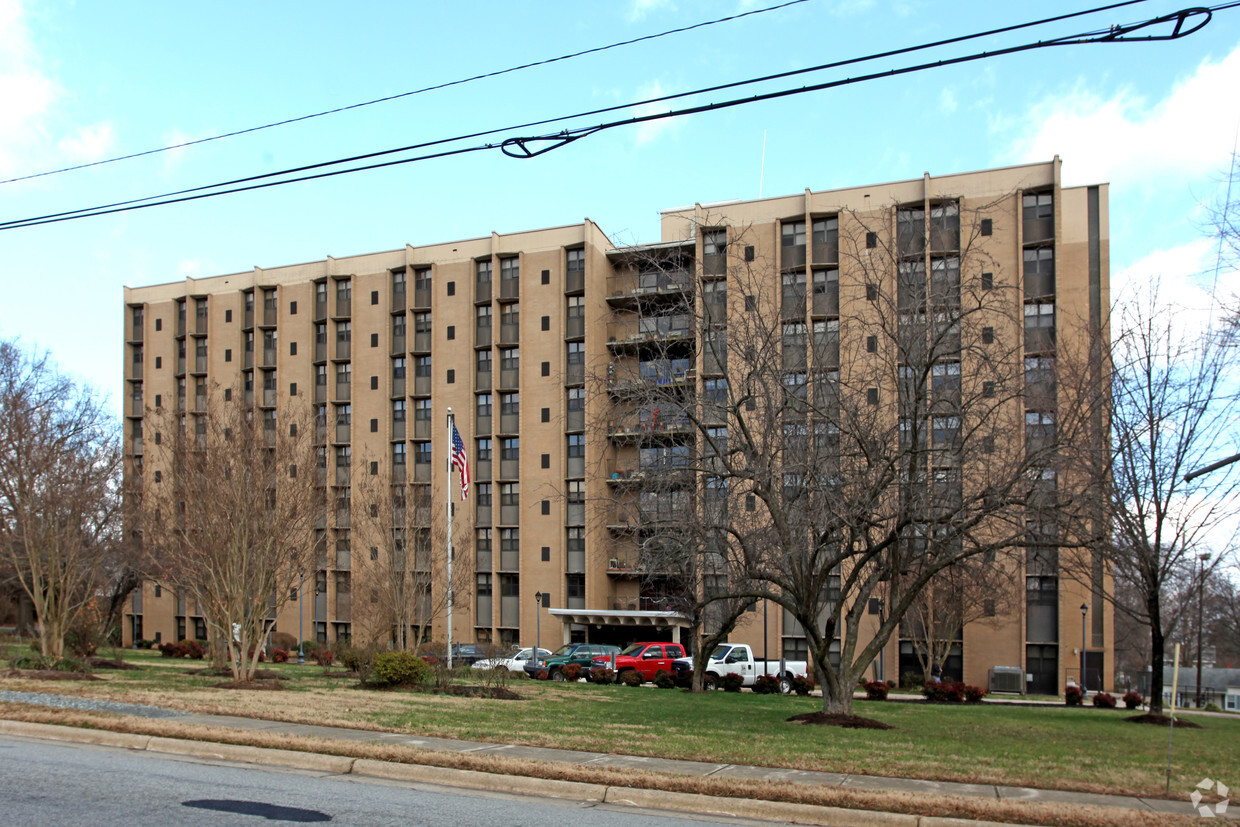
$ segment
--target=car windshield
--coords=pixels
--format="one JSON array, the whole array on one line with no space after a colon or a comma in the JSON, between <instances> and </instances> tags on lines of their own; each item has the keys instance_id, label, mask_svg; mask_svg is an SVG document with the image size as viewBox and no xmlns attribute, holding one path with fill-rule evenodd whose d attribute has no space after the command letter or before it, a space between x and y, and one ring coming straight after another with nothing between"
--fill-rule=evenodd
<instances>
[{"instance_id":1,"label":"car windshield","mask_svg":"<svg viewBox=\"0 0 1240 827\"><path fill-rule=\"evenodd\" d=\"M732 647L724 645L720 645L713 650L710 656L710 660L722 660L728 653Z\"/></svg>"},{"instance_id":2,"label":"car windshield","mask_svg":"<svg viewBox=\"0 0 1240 827\"><path fill-rule=\"evenodd\" d=\"M570 655L580 644L567 644L562 646L553 652L551 657L558 657Z\"/></svg>"},{"instance_id":3,"label":"car windshield","mask_svg":"<svg viewBox=\"0 0 1240 827\"><path fill-rule=\"evenodd\" d=\"M644 644L635 644L630 645L621 651L618 655L625 656L634 656L640 653L645 648Z\"/></svg>"},{"instance_id":4,"label":"car windshield","mask_svg":"<svg viewBox=\"0 0 1240 827\"><path fill-rule=\"evenodd\" d=\"M527 660L531 658L532 649L522 649L511 657L518 660Z\"/></svg>"}]
</instances>

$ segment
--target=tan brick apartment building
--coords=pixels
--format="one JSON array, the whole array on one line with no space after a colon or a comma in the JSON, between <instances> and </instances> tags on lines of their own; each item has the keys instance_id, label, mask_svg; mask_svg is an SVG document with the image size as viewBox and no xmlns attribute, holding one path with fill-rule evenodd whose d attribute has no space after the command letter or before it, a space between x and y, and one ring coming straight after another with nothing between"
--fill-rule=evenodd
<instances>
[{"instance_id":1,"label":"tan brick apartment building","mask_svg":"<svg viewBox=\"0 0 1240 827\"><path fill-rule=\"evenodd\" d=\"M470 588L457 588L453 640L533 645L538 591L551 597L540 621L542 645L578 640L613 642L676 637L682 624L644 568L631 536L643 509L614 517L619 501L640 502L646 440L668 445L670 425L655 412L628 410L617 387L624 382L673 384L707 398L724 374L692 337L675 353L660 344L685 337L675 321L644 313L657 297L700 290L699 308L716 301L724 313L743 312L741 291L726 292L731 267L740 262L768 262L769 286L800 318L785 313L785 329L848 341L847 262L842 261L840 239L870 227L867 243L911 219L939 234L917 250L923 273L961 267L961 247L985 250L985 280L1011 288L1013 318L1021 319L1028 386L1052 374L1056 349L1101 320L1110 299L1107 186L1062 188L1059 159L1048 163L664 211L660 243L618 249L591 220L580 223L125 290L126 471L154 485L155 462L141 462L157 409L183 411L191 422L212 395L234 387L247 403L275 417L292 395L314 404L326 473L317 570L306 574L304 591L277 616L276 629L298 635L300 607L305 640L336 641L362 632L369 590L359 560L369 551L347 514L349 474L368 473L407 490L409 531L441 543L448 496L460 500L454 476L449 483L445 411L452 409L469 455L474 487L454 520L457 554L470 565ZM1092 686L1113 683L1111 611L1105 602L1031 553L1010 613L966 628L946 664L947 674L985 685L992 666L1020 667L1027 689L1054 693L1078 674L1083 631ZM206 636L191 600L148 581L128 606L124 640ZM772 603L746 615L735 637L775 656L805 651L794 624ZM884 655L886 678L912 665L912 642L892 639ZM1026 439L1055 413L1025 395ZM426 556L422 581L435 596L445 583L438 558ZM443 638L442 603L423 596L434 637ZM895 267L887 279L869 289L895 291Z\"/></svg>"}]
</instances>

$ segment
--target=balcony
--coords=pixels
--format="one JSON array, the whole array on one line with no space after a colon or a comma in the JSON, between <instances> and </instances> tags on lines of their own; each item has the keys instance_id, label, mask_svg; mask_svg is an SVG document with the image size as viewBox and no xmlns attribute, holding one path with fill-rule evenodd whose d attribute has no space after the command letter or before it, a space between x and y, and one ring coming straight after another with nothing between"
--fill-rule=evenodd
<instances>
[{"instance_id":1,"label":"balcony","mask_svg":"<svg viewBox=\"0 0 1240 827\"><path fill-rule=\"evenodd\" d=\"M657 414L650 418L643 417L640 421L635 417L628 417L611 421L608 426L608 436L615 442L628 443L645 441L654 437L668 437L680 435L689 435L693 433L693 426L687 417L670 412L661 416Z\"/></svg>"},{"instance_id":2,"label":"balcony","mask_svg":"<svg viewBox=\"0 0 1240 827\"><path fill-rule=\"evenodd\" d=\"M432 476L432 472L431 463L427 462L414 462L414 470L413 481L417 483L427 483L431 482Z\"/></svg>"},{"instance_id":3,"label":"balcony","mask_svg":"<svg viewBox=\"0 0 1240 827\"><path fill-rule=\"evenodd\" d=\"M833 264L838 263L839 253L838 235L837 237L821 241L814 241L811 249L812 263L817 264Z\"/></svg>"},{"instance_id":4,"label":"balcony","mask_svg":"<svg viewBox=\"0 0 1240 827\"><path fill-rule=\"evenodd\" d=\"M669 316L657 316L640 319L636 327L631 323L617 323L608 325L608 347L614 351L636 350L650 344L661 344L692 341L691 319L686 313Z\"/></svg>"},{"instance_id":5,"label":"balcony","mask_svg":"<svg viewBox=\"0 0 1240 827\"><path fill-rule=\"evenodd\" d=\"M610 395L616 398L648 396L653 388L668 389L680 389L688 392L696 386L697 370L691 367L671 368L660 371L622 371L610 376L608 380L608 388Z\"/></svg>"},{"instance_id":6,"label":"balcony","mask_svg":"<svg viewBox=\"0 0 1240 827\"><path fill-rule=\"evenodd\" d=\"M806 262L806 249L804 244L790 245L781 246L781 269L788 270L803 267Z\"/></svg>"},{"instance_id":7,"label":"balcony","mask_svg":"<svg viewBox=\"0 0 1240 827\"><path fill-rule=\"evenodd\" d=\"M675 269L673 270L658 270L614 276L608 279L608 304L619 307L633 307L646 300L662 297L677 298L694 289L694 277L688 269Z\"/></svg>"}]
</instances>

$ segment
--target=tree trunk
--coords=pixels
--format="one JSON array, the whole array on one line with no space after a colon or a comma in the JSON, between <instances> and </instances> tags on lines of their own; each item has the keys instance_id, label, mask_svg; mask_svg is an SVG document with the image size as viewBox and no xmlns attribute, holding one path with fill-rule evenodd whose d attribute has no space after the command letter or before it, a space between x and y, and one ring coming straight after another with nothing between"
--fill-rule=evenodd
<instances>
[{"instance_id":1,"label":"tree trunk","mask_svg":"<svg viewBox=\"0 0 1240 827\"><path fill-rule=\"evenodd\" d=\"M856 682L856 675L839 673L831 674L815 662L814 667L816 675L823 696L822 711L826 714L835 714L852 715L853 692Z\"/></svg>"},{"instance_id":2,"label":"tree trunk","mask_svg":"<svg viewBox=\"0 0 1240 827\"><path fill-rule=\"evenodd\" d=\"M1151 662L1149 708L1151 714L1163 714L1164 665L1165 659L1164 655L1165 637L1161 627L1160 609L1157 591L1152 590L1152 599L1147 601L1147 611L1149 615L1151 634Z\"/></svg>"}]
</instances>

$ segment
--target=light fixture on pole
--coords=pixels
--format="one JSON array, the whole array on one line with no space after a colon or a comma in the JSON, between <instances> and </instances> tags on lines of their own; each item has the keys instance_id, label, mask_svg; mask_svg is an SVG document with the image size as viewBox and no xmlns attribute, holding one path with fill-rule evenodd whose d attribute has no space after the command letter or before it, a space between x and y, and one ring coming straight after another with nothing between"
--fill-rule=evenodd
<instances>
[{"instance_id":1,"label":"light fixture on pole","mask_svg":"<svg viewBox=\"0 0 1240 827\"><path fill-rule=\"evenodd\" d=\"M299 572L299 582L297 599L298 605L298 619L299 623L298 646L298 664L303 666L305 662L304 655L303 609L304 597L304 569Z\"/></svg>"},{"instance_id":2,"label":"light fixture on pole","mask_svg":"<svg viewBox=\"0 0 1240 827\"><path fill-rule=\"evenodd\" d=\"M541 664L540 651L540 628L541 610L543 595L541 592L536 592L535 596L536 604L536 643L534 651L534 659L536 671Z\"/></svg>"},{"instance_id":3,"label":"light fixture on pole","mask_svg":"<svg viewBox=\"0 0 1240 827\"><path fill-rule=\"evenodd\" d=\"M1088 692L1085 676L1086 672L1086 620L1088 609L1087 604L1082 603L1080 607L1082 618L1082 640L1080 664L1080 681L1083 698Z\"/></svg>"},{"instance_id":4,"label":"light fixture on pole","mask_svg":"<svg viewBox=\"0 0 1240 827\"><path fill-rule=\"evenodd\" d=\"M1197 636L1197 657L1195 703L1196 707L1201 708L1203 704L1202 683L1203 647L1203 607L1204 585L1204 567L1210 556L1207 552L1198 555L1199 562Z\"/></svg>"}]
</instances>

